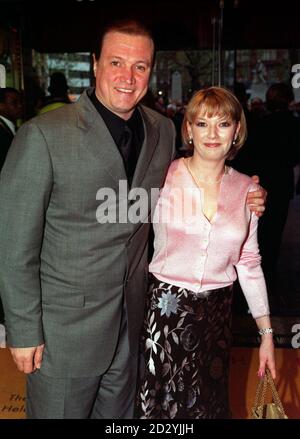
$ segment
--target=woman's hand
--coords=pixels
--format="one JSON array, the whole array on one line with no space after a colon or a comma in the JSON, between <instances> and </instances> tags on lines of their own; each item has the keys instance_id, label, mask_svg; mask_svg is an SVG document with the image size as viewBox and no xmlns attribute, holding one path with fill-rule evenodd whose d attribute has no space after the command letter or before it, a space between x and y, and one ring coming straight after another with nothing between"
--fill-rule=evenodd
<instances>
[{"instance_id":1,"label":"woman's hand","mask_svg":"<svg viewBox=\"0 0 300 439\"><path fill-rule=\"evenodd\" d=\"M267 367L270 371L273 379L277 378L276 377L275 357L273 337L272 334L266 334L261 336L261 342L259 350L259 366L258 375L261 379L265 374L265 370Z\"/></svg>"}]
</instances>

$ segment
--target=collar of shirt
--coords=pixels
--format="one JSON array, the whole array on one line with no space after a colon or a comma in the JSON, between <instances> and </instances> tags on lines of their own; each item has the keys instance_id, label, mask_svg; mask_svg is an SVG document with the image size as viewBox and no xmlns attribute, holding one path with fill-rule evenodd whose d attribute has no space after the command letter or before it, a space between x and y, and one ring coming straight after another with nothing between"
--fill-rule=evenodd
<instances>
[{"instance_id":1,"label":"collar of shirt","mask_svg":"<svg viewBox=\"0 0 300 439\"><path fill-rule=\"evenodd\" d=\"M130 119L126 121L112 112L103 105L96 96L94 89L90 97L90 98L96 109L103 119L113 138L118 147L119 147L124 131L126 123L131 129L134 137L138 137L139 150L141 146L144 139L144 134L142 118L138 109L136 107Z\"/></svg>"},{"instance_id":2,"label":"collar of shirt","mask_svg":"<svg viewBox=\"0 0 300 439\"><path fill-rule=\"evenodd\" d=\"M8 119L1 115L0 116L0 117L12 132L13 135L17 134L16 133L16 131L14 123Z\"/></svg>"}]
</instances>

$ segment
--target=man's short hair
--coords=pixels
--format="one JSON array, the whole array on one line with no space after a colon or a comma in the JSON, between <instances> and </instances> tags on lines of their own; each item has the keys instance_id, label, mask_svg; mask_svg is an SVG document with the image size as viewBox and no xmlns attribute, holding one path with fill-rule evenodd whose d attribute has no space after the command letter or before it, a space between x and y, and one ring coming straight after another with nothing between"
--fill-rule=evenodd
<instances>
[{"instance_id":1,"label":"man's short hair","mask_svg":"<svg viewBox=\"0 0 300 439\"><path fill-rule=\"evenodd\" d=\"M100 57L104 38L108 33L113 32L118 32L123 33L129 35L140 36L144 36L149 38L153 43L154 48L154 41L152 33L148 27L143 23L137 20L133 19L123 19L119 20L116 20L103 27L97 39L96 44L94 51L95 58L97 61ZM153 60L154 58L154 52L153 54Z\"/></svg>"}]
</instances>

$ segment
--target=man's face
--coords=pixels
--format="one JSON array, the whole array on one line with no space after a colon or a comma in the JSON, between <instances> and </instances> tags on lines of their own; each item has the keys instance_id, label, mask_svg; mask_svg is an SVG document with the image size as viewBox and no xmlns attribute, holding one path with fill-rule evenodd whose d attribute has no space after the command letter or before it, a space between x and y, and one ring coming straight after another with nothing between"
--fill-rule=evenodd
<instances>
[{"instance_id":1,"label":"man's face","mask_svg":"<svg viewBox=\"0 0 300 439\"><path fill-rule=\"evenodd\" d=\"M5 101L4 103L0 103L0 114L13 122L16 122L18 118L22 118L22 103L21 98L19 94L14 92L7 92L6 96Z\"/></svg>"},{"instance_id":2,"label":"man's face","mask_svg":"<svg viewBox=\"0 0 300 439\"><path fill-rule=\"evenodd\" d=\"M103 105L120 117L126 120L129 119L133 112L135 107L147 92L150 75L154 49L152 40L145 36L129 35L114 31L106 34L104 38L100 57L98 61L94 60L94 69L96 80L96 95Z\"/></svg>"}]
</instances>

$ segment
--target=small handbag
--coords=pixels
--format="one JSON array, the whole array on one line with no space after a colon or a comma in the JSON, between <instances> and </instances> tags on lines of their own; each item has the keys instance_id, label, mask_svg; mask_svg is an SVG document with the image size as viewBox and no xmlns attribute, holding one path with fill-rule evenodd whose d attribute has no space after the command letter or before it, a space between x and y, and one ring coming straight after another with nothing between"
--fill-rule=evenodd
<instances>
[{"instance_id":1,"label":"small handbag","mask_svg":"<svg viewBox=\"0 0 300 439\"><path fill-rule=\"evenodd\" d=\"M251 410L251 419L288 419L287 415L286 415L281 401L270 372L267 368L264 377L259 382L257 387L255 399L254 404ZM272 394L272 403L265 403L267 390L269 387Z\"/></svg>"}]
</instances>

